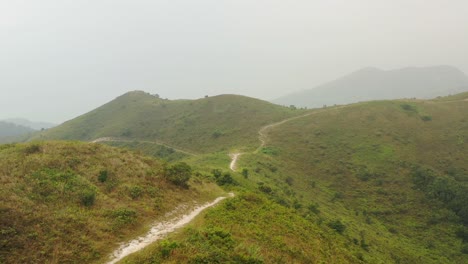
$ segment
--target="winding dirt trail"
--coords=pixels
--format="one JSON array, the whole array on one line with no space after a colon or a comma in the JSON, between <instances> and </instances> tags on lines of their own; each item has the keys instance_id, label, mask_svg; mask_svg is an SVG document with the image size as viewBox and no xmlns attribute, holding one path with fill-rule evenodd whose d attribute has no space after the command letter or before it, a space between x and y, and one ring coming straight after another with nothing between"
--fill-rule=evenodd
<instances>
[{"instance_id":1,"label":"winding dirt trail","mask_svg":"<svg viewBox=\"0 0 468 264\"><path fill-rule=\"evenodd\" d=\"M315 111L317 112L313 112L298 116L293 117L274 123L265 126L261 128L258 132L258 136L259 140L261 143L259 147L254 151L254 153L258 153L266 144L267 138L267 131L272 129L273 128L294 120L302 118L323 112L324 111Z\"/></svg>"},{"instance_id":2,"label":"winding dirt trail","mask_svg":"<svg viewBox=\"0 0 468 264\"><path fill-rule=\"evenodd\" d=\"M243 153L232 153L228 155L230 156L232 160L230 164L230 168L232 171L236 171L236 166L237 161L239 158Z\"/></svg>"},{"instance_id":3,"label":"winding dirt trail","mask_svg":"<svg viewBox=\"0 0 468 264\"><path fill-rule=\"evenodd\" d=\"M177 217L167 221L159 222L153 224L150 230L147 234L143 236L123 244L116 250L112 253L111 260L106 264L112 264L116 263L121 260L125 257L142 249L154 242L161 239L170 233L182 227L187 224L191 221L204 210L217 204L221 201L229 197L233 197L235 195L233 193L229 193L228 196L217 197L214 201L205 204L195 208L190 212L188 214Z\"/></svg>"},{"instance_id":4,"label":"winding dirt trail","mask_svg":"<svg viewBox=\"0 0 468 264\"><path fill-rule=\"evenodd\" d=\"M321 113L325 111L341 109L342 108L348 107L348 105L343 105L345 106L339 106L315 111L305 114L285 119L281 121L266 125L259 129L258 134L258 138L261 144L260 145L254 152L251 153L255 154L257 153L265 146L267 142L267 132L273 128L284 124L291 121L313 115ZM229 155L231 158L230 169L235 172L236 166L240 156L246 153L230 153Z\"/></svg>"},{"instance_id":5,"label":"winding dirt trail","mask_svg":"<svg viewBox=\"0 0 468 264\"><path fill-rule=\"evenodd\" d=\"M162 142L156 141L134 140L130 139L125 139L114 137L102 137L91 141L91 143L110 142L135 142L153 144L160 145L174 150L181 153L192 156L197 156L199 155L188 151L179 149L169 145Z\"/></svg>"}]
</instances>

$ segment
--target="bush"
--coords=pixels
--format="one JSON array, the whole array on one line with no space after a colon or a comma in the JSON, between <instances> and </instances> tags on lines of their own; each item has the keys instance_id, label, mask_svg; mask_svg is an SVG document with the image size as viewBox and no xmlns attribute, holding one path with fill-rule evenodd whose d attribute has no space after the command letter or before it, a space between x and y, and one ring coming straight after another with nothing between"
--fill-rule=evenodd
<instances>
[{"instance_id":1,"label":"bush","mask_svg":"<svg viewBox=\"0 0 468 264\"><path fill-rule=\"evenodd\" d=\"M100 172L98 176L98 181L102 183L106 182L108 177L108 172L107 170L104 170L100 171Z\"/></svg>"},{"instance_id":2,"label":"bush","mask_svg":"<svg viewBox=\"0 0 468 264\"><path fill-rule=\"evenodd\" d=\"M88 189L89 190L85 190L81 193L80 198L81 204L87 207L94 205L96 196L96 192L94 190Z\"/></svg>"},{"instance_id":3,"label":"bush","mask_svg":"<svg viewBox=\"0 0 468 264\"><path fill-rule=\"evenodd\" d=\"M307 208L309 211L315 214L319 214L320 212L320 210L318 208L318 204L310 204Z\"/></svg>"},{"instance_id":4,"label":"bush","mask_svg":"<svg viewBox=\"0 0 468 264\"><path fill-rule=\"evenodd\" d=\"M423 116L422 115L421 120L425 121L425 122L433 120L432 119L432 117L430 116Z\"/></svg>"},{"instance_id":5,"label":"bush","mask_svg":"<svg viewBox=\"0 0 468 264\"><path fill-rule=\"evenodd\" d=\"M247 179L249 175L249 173L248 169L244 168L242 171L242 175L243 175L245 179Z\"/></svg>"},{"instance_id":6,"label":"bush","mask_svg":"<svg viewBox=\"0 0 468 264\"><path fill-rule=\"evenodd\" d=\"M166 169L165 174L165 175L168 180L176 185L181 186L187 187L187 183L191 177L192 173L192 169L187 163L183 162L180 162L173 165Z\"/></svg>"},{"instance_id":7,"label":"bush","mask_svg":"<svg viewBox=\"0 0 468 264\"><path fill-rule=\"evenodd\" d=\"M24 153L28 155L37 153L41 152L41 148L40 145L36 144L33 144L28 146L24 149Z\"/></svg>"},{"instance_id":8,"label":"bush","mask_svg":"<svg viewBox=\"0 0 468 264\"><path fill-rule=\"evenodd\" d=\"M289 185L290 186L292 186L294 182L294 179L292 177L288 177L285 179L285 183Z\"/></svg>"},{"instance_id":9,"label":"bush","mask_svg":"<svg viewBox=\"0 0 468 264\"><path fill-rule=\"evenodd\" d=\"M164 258L166 258L170 256L173 250L177 248L179 245L175 242L170 242L166 240L162 241L160 245L161 245L161 250L160 248L161 256Z\"/></svg>"},{"instance_id":10,"label":"bush","mask_svg":"<svg viewBox=\"0 0 468 264\"><path fill-rule=\"evenodd\" d=\"M217 178L216 180L217 184L221 186L226 185L230 185L235 184L235 182L230 173L227 172L222 175L222 176Z\"/></svg>"},{"instance_id":11,"label":"bush","mask_svg":"<svg viewBox=\"0 0 468 264\"><path fill-rule=\"evenodd\" d=\"M400 105L401 108L406 111L411 112L418 112L415 106L408 104L404 104Z\"/></svg>"},{"instance_id":12,"label":"bush","mask_svg":"<svg viewBox=\"0 0 468 264\"><path fill-rule=\"evenodd\" d=\"M258 187L260 191L261 191L268 194L272 193L272 191L273 191L271 187L265 185L261 185Z\"/></svg>"},{"instance_id":13,"label":"bush","mask_svg":"<svg viewBox=\"0 0 468 264\"><path fill-rule=\"evenodd\" d=\"M129 192L132 199L136 199L140 197L143 193L143 189L141 187L137 186L132 186L131 188L130 186Z\"/></svg>"},{"instance_id":14,"label":"bush","mask_svg":"<svg viewBox=\"0 0 468 264\"><path fill-rule=\"evenodd\" d=\"M218 169L216 169L212 170L212 172L213 176L217 179L222 175L222 171Z\"/></svg>"},{"instance_id":15,"label":"bush","mask_svg":"<svg viewBox=\"0 0 468 264\"><path fill-rule=\"evenodd\" d=\"M335 220L333 221L328 223L327 225L331 228L338 232L340 234L341 234L345 231L346 227L340 220Z\"/></svg>"},{"instance_id":16,"label":"bush","mask_svg":"<svg viewBox=\"0 0 468 264\"><path fill-rule=\"evenodd\" d=\"M212 133L212 137L216 139L222 136L223 134L221 131L217 130Z\"/></svg>"},{"instance_id":17,"label":"bush","mask_svg":"<svg viewBox=\"0 0 468 264\"><path fill-rule=\"evenodd\" d=\"M124 225L129 224L134 222L137 216L135 211L130 209L122 208L110 212L108 215L110 217L115 221L115 225L116 227L120 227Z\"/></svg>"}]
</instances>

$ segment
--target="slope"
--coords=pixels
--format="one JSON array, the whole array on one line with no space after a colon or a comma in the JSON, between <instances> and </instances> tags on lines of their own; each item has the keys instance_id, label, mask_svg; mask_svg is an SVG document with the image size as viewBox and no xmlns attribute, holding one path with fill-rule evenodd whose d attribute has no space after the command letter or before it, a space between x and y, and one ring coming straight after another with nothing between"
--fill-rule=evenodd
<instances>
[{"instance_id":1,"label":"slope","mask_svg":"<svg viewBox=\"0 0 468 264\"><path fill-rule=\"evenodd\" d=\"M321 107L324 105L345 104L373 100L407 98L431 98L468 91L468 77L462 72L454 67L446 66L435 66L433 67L423 67L419 68L413 67L386 71L375 68L365 68L336 80L330 82L311 89L284 96L272 101L283 105L292 105L312 107Z\"/></svg>"},{"instance_id":2,"label":"slope","mask_svg":"<svg viewBox=\"0 0 468 264\"><path fill-rule=\"evenodd\" d=\"M224 95L194 100L164 100L140 91L136 91L125 94L95 110L42 133L38 139L70 139L91 141L103 137L116 137L136 140L159 141L171 146L197 153L203 153L224 150L237 147L253 145L256 141L255 133L258 128L268 123L301 113L301 111L278 106L267 102L247 97L232 95Z\"/></svg>"},{"instance_id":3,"label":"slope","mask_svg":"<svg viewBox=\"0 0 468 264\"><path fill-rule=\"evenodd\" d=\"M46 142L40 143L0 145L0 214L0 263L103 263L118 244L145 232L149 223L157 219L164 219L166 213L177 209L194 207L196 202L203 202L212 200L223 192L215 185L193 175L188 188L172 176L177 164L169 165L154 159L132 153L128 151L98 144L70 142Z\"/></svg>"},{"instance_id":4,"label":"slope","mask_svg":"<svg viewBox=\"0 0 468 264\"><path fill-rule=\"evenodd\" d=\"M261 263L466 263L468 259L468 231L466 223L468 169L467 165L468 111L467 93L430 101L416 100L382 101L318 110L268 129L262 136L265 144L257 153L243 153L238 162L240 174L232 173L235 182L226 186L239 190L240 195L210 212L191 227L123 261L127 263L161 262L166 263L221 263L226 262ZM225 171L230 163L225 162Z\"/></svg>"},{"instance_id":5,"label":"slope","mask_svg":"<svg viewBox=\"0 0 468 264\"><path fill-rule=\"evenodd\" d=\"M468 104L465 96L457 101L388 101L364 103L327 111L291 121L287 125L270 132L270 141L264 153L271 153L263 164L268 162L278 170L268 176L290 186L297 195L289 198L291 206L298 202L306 205L315 203L321 212L321 217L330 221L337 219L346 225L348 230L344 234L351 242L356 239L365 243L364 259L370 262L383 262L426 263L461 263L467 261L467 245L462 243L466 238L467 213L468 151L467 143L468 133ZM256 163L256 170L267 170L264 165Z\"/></svg>"}]
</instances>

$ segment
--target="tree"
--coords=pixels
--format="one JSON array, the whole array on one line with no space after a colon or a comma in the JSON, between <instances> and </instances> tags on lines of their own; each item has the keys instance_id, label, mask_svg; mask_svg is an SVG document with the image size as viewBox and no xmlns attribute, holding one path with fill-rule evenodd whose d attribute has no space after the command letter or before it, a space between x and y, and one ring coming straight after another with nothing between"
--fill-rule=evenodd
<instances>
[{"instance_id":1,"label":"tree","mask_svg":"<svg viewBox=\"0 0 468 264\"><path fill-rule=\"evenodd\" d=\"M167 179L176 185L181 186L187 187L187 183L190 178L192 174L192 169L187 163L183 162L179 162L167 168L165 172L165 175Z\"/></svg>"},{"instance_id":2,"label":"tree","mask_svg":"<svg viewBox=\"0 0 468 264\"><path fill-rule=\"evenodd\" d=\"M235 184L235 182L230 173L226 172L220 177L216 179L217 184L221 186L226 185L230 185Z\"/></svg>"}]
</instances>

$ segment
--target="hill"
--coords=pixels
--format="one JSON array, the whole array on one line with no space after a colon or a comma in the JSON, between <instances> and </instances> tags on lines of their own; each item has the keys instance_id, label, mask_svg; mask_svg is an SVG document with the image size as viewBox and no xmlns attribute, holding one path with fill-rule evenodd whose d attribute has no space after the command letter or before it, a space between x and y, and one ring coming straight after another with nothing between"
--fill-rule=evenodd
<instances>
[{"instance_id":1,"label":"hill","mask_svg":"<svg viewBox=\"0 0 468 264\"><path fill-rule=\"evenodd\" d=\"M193 175L189 183L189 188L174 182L168 173L174 165L169 165L158 160L135 154L128 151L98 144L71 142L44 142L37 143L0 145L0 214L0 263L102 263L119 244L146 231L147 225L157 219L163 218L166 213L181 205L190 207L195 202L202 202L223 193L217 186Z\"/></svg>"},{"instance_id":2,"label":"hill","mask_svg":"<svg viewBox=\"0 0 468 264\"><path fill-rule=\"evenodd\" d=\"M252 145L256 143L256 131L263 125L291 116L299 114L302 110L295 110L252 98L234 95L223 95L195 100L164 100L141 91L127 93L104 105L90 112L56 127L43 132L37 139L54 139L91 141L103 137L114 137L134 140L158 142L197 153L205 153Z\"/></svg>"},{"instance_id":3,"label":"hill","mask_svg":"<svg viewBox=\"0 0 468 264\"><path fill-rule=\"evenodd\" d=\"M226 110L222 116L233 116L232 120L219 117L209 111L200 111L211 99L172 101L163 100L141 92L132 92L84 116L92 123L81 123L98 127L95 116L113 118L114 110L129 122L134 120L123 115L146 116L133 113L143 105L165 103L174 115L170 120L180 120L182 115L174 104L188 112L208 115L210 123L187 125L185 130L174 130L178 137L185 137L169 157L187 162L197 171L187 191L164 180L164 163L125 150L87 143L32 143L25 145L5 145L0 152L0 167L3 171L1 196L7 209L0 207L1 212L26 212L3 218L1 242L12 234L21 233L19 241L27 241L29 232L17 231L39 228L28 219L11 231L9 219L21 219L31 215L31 206L41 208L50 196L53 202L36 220L54 223L52 230L64 230L58 222L74 223L55 216L75 211L66 209L56 201L66 195L65 208L79 208L78 212L92 212L93 222L72 214L73 219L82 219L79 228L102 227L90 232L85 244L77 244L82 254L61 256L59 260L100 261L112 246L101 242L113 240L112 233L104 233L110 226L107 212L126 206L144 216L122 229L123 237L128 238L141 230L141 224L160 214L153 211L152 203L158 203L168 210L194 195L199 199L209 196L210 191L220 192L212 182L237 195L198 217L187 227L125 259L123 263L468 263L468 166L466 162L468 155L468 93L429 100L409 100L377 101L306 111L279 107L253 99L235 96L212 97L212 104L217 105L222 98L228 109L239 109L239 101L248 106L242 116L255 116L246 112L257 107L264 109L260 117L269 116L270 124L265 121L234 119L237 115ZM192 140L192 148L187 142L191 131L210 131L214 127L233 121L228 127L248 130L250 134L232 133L222 145L204 147L205 141ZM157 151L167 152L171 136L158 144L153 140L136 140L130 138L114 142L150 152L151 143L163 147ZM56 259L53 252L67 252L67 248L54 250L55 241L67 241L60 236L55 240L42 230L36 241L50 253L37 261ZM100 183L98 178L103 170L122 178L114 191L107 188L108 183ZM77 192L75 186L83 186L82 190L96 189L95 204L88 208L81 198L86 192ZM27 247L30 252L39 252L16 241L4 250L14 252L14 257L28 254L22 249ZM241 152L236 171L229 170L229 157L224 150ZM52 166L79 176L67 176L45 169ZM163 196L162 201L152 196L154 183ZM76 179L68 190L62 179ZM134 110L118 112L116 107L123 105ZM27 203L21 197L41 198ZM172 130L175 124L168 122L166 126ZM117 206L101 210L103 205ZM69 237L79 237L80 233L74 233ZM137 195L136 204L132 195Z\"/></svg>"},{"instance_id":4,"label":"hill","mask_svg":"<svg viewBox=\"0 0 468 264\"><path fill-rule=\"evenodd\" d=\"M264 139L266 143L259 151L242 154L239 163L239 172L233 174L239 193L237 197L212 210L187 229L128 258L123 263L161 262L166 263L213 263L217 262L284 263L466 263L468 259L467 191L468 187L467 141L468 135L468 93L434 100L410 100L380 101L316 110L267 130Z\"/></svg>"},{"instance_id":5,"label":"hill","mask_svg":"<svg viewBox=\"0 0 468 264\"><path fill-rule=\"evenodd\" d=\"M8 122L0 121L0 138L4 137L8 137L22 135L35 131L33 129L23 126Z\"/></svg>"},{"instance_id":6,"label":"hill","mask_svg":"<svg viewBox=\"0 0 468 264\"><path fill-rule=\"evenodd\" d=\"M25 138L26 138L30 137L35 130L31 129L31 128L4 121L0 121L0 143L4 143L14 141L22 141L24 137Z\"/></svg>"},{"instance_id":7,"label":"hill","mask_svg":"<svg viewBox=\"0 0 468 264\"><path fill-rule=\"evenodd\" d=\"M56 124L54 124L47 122L36 122L32 121L22 118L10 118L12 119L8 119L4 120L4 121L16 124L21 126L28 127L35 130L39 130L46 129L56 126Z\"/></svg>"},{"instance_id":8,"label":"hill","mask_svg":"<svg viewBox=\"0 0 468 264\"><path fill-rule=\"evenodd\" d=\"M388 99L413 98L427 99L468 91L468 77L462 72L454 67L446 66L436 66L434 67L423 67L419 68L415 67L386 71L375 68L365 68L336 80L330 82L311 89L295 93L273 100L274 103L285 105L294 105L302 107L312 107L316 108L325 105L346 104L364 101Z\"/></svg>"}]
</instances>

